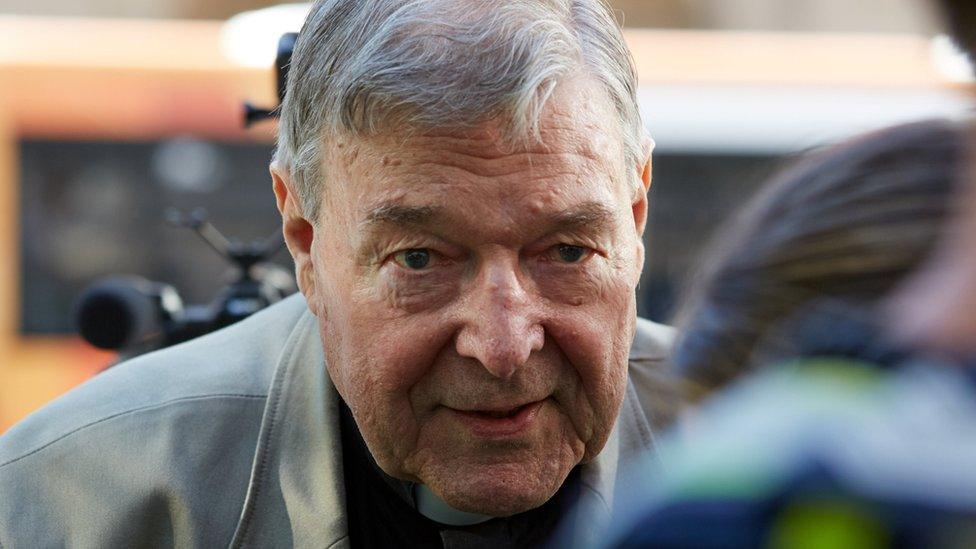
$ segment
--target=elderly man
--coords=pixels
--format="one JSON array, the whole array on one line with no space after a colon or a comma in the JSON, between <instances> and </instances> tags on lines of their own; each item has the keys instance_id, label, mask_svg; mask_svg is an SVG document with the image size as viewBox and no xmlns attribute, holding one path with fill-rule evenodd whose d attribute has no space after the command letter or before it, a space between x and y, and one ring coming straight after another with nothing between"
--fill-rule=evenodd
<instances>
[{"instance_id":1,"label":"elderly man","mask_svg":"<svg viewBox=\"0 0 976 549\"><path fill-rule=\"evenodd\" d=\"M224 331L114 368L43 409L0 439L0 535L1 547L96 546L526 546L545 541L560 522L581 537L593 533L613 508L616 476L621 462L652 447L653 411L661 407L654 382L670 338L668 329L635 318L635 290L643 264L651 143L644 133L635 98L635 72L610 10L598 0L324 0L314 6L296 44L272 171L275 193L302 294Z\"/></svg>"}]
</instances>

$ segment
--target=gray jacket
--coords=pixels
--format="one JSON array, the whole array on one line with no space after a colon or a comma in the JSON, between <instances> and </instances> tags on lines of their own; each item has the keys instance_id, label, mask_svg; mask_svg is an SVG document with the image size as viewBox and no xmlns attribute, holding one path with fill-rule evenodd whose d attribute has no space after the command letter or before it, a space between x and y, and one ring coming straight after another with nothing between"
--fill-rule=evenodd
<instances>
[{"instance_id":1,"label":"gray jacket","mask_svg":"<svg viewBox=\"0 0 976 549\"><path fill-rule=\"evenodd\" d=\"M182 547L345 547L347 542L337 394L328 377L316 321L299 294L229 328L179 346L140 357L106 371L38 411L0 437L0 548L177 546ZM593 521L606 519L612 509L618 462L653 447L652 423L667 420L654 410L669 410L658 380L672 332L667 328L640 319L630 358L630 381L621 414L604 452L581 470L585 490L580 535L595 531Z\"/></svg>"}]
</instances>

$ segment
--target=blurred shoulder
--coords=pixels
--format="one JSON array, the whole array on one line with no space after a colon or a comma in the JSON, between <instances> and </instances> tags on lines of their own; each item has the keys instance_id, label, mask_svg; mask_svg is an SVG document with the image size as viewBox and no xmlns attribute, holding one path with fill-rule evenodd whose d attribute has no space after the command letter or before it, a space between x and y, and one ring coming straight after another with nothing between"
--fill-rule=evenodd
<instances>
[{"instance_id":1,"label":"blurred shoulder","mask_svg":"<svg viewBox=\"0 0 976 549\"><path fill-rule=\"evenodd\" d=\"M675 336L675 328L638 317L634 339L629 356L629 379L635 390L640 405L653 431L659 432L665 429L673 423L681 409L681 398L676 384L669 367L669 360Z\"/></svg>"}]
</instances>

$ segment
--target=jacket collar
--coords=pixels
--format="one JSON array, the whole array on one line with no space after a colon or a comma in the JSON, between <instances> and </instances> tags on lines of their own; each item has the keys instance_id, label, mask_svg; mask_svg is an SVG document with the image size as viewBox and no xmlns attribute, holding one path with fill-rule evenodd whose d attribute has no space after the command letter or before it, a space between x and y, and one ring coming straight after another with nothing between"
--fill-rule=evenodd
<instances>
[{"instance_id":1,"label":"jacket collar","mask_svg":"<svg viewBox=\"0 0 976 549\"><path fill-rule=\"evenodd\" d=\"M246 497L231 547L268 546L345 546L348 541L339 415L338 394L327 373L316 317L307 309L284 344L267 399ZM603 451L581 469L583 492L570 529L575 540L580 541L592 537L608 519L614 504L614 488L618 474L618 462L653 448L653 441L648 423L639 405L633 385L629 383L620 415Z\"/></svg>"}]
</instances>

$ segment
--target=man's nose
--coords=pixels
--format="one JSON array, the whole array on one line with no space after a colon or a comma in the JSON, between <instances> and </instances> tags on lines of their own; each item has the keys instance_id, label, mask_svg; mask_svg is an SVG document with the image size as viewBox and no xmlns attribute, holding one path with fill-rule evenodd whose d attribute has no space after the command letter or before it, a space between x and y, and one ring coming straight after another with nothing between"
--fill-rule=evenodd
<instances>
[{"instance_id":1,"label":"man's nose","mask_svg":"<svg viewBox=\"0 0 976 549\"><path fill-rule=\"evenodd\" d=\"M497 264L485 266L467 290L462 302L462 324L456 337L456 351L462 356L476 359L493 375L502 379L509 379L527 362L532 352L540 350L544 344L544 330L539 321L536 304L519 279L515 266Z\"/></svg>"}]
</instances>

